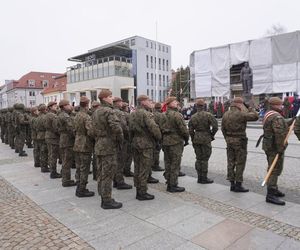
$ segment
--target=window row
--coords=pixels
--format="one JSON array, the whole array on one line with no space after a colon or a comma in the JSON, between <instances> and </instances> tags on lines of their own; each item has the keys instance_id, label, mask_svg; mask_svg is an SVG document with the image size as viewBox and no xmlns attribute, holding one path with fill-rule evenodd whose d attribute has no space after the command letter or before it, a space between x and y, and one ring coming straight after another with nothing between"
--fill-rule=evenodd
<instances>
[{"instance_id":1,"label":"window row","mask_svg":"<svg viewBox=\"0 0 300 250\"><path fill-rule=\"evenodd\" d=\"M167 75L163 75L159 74L158 77L158 82L159 86L168 87L170 86L169 80L169 76ZM147 85L149 85L153 86L155 84L156 80L156 74L146 72L148 73L146 73Z\"/></svg>"},{"instance_id":2,"label":"window row","mask_svg":"<svg viewBox=\"0 0 300 250\"><path fill-rule=\"evenodd\" d=\"M169 61L165 59L158 58L158 70L168 71L169 69ZM149 68L154 68L155 70L156 66L156 57L150 56L149 58L149 55L146 55L146 66L147 68L151 67ZM150 57L150 61L149 59Z\"/></svg>"},{"instance_id":3,"label":"window row","mask_svg":"<svg viewBox=\"0 0 300 250\"><path fill-rule=\"evenodd\" d=\"M148 41L146 39L146 46L147 48L151 47L149 48L154 49L156 50L156 42ZM168 46L163 45L159 44L158 45L158 50L164 52L169 53L169 49Z\"/></svg>"},{"instance_id":4,"label":"window row","mask_svg":"<svg viewBox=\"0 0 300 250\"><path fill-rule=\"evenodd\" d=\"M166 98L168 93L167 90L160 90L156 92L158 93L155 93L156 91L152 89L151 90L147 89L147 96L148 96L153 100L155 101L156 99L156 95L154 94L158 94L157 99L158 97L158 102L164 102Z\"/></svg>"}]
</instances>

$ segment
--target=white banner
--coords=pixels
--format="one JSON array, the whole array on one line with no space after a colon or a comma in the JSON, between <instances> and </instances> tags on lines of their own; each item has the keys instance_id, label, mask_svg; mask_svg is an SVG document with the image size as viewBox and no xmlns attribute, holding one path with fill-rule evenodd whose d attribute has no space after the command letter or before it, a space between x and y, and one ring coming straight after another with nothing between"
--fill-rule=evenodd
<instances>
[{"instance_id":1,"label":"white banner","mask_svg":"<svg viewBox=\"0 0 300 250\"><path fill-rule=\"evenodd\" d=\"M203 97L211 97L211 87L212 78L210 73L205 74L197 75L195 77L195 96L196 98Z\"/></svg>"},{"instance_id":2,"label":"white banner","mask_svg":"<svg viewBox=\"0 0 300 250\"><path fill-rule=\"evenodd\" d=\"M208 50L203 50L194 52L195 71L195 74L202 73L207 73L211 71L211 56L210 49L206 49Z\"/></svg>"},{"instance_id":3,"label":"white banner","mask_svg":"<svg viewBox=\"0 0 300 250\"><path fill-rule=\"evenodd\" d=\"M245 42L238 43L232 44L230 46L230 55L231 65L236 65L244 62L249 61L249 42L247 41Z\"/></svg>"},{"instance_id":4,"label":"white banner","mask_svg":"<svg viewBox=\"0 0 300 250\"><path fill-rule=\"evenodd\" d=\"M217 74L219 73L224 74L225 72L229 72L230 68L230 57L229 46L225 46L223 47L212 48L211 50L211 54L212 60L211 58L212 64L212 70L213 74Z\"/></svg>"},{"instance_id":5,"label":"white banner","mask_svg":"<svg viewBox=\"0 0 300 250\"><path fill-rule=\"evenodd\" d=\"M264 38L262 39L254 40L250 42L250 56L249 61L250 67L256 68L261 67L267 67L271 65L272 63L272 51L271 38Z\"/></svg>"}]
</instances>

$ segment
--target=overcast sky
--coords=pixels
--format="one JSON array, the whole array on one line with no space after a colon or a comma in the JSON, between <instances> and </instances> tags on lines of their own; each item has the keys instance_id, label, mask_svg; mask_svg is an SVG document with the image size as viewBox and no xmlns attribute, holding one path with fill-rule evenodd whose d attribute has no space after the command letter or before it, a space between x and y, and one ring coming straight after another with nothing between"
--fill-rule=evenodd
<instances>
[{"instance_id":1,"label":"overcast sky","mask_svg":"<svg viewBox=\"0 0 300 250\"><path fill-rule=\"evenodd\" d=\"M64 72L67 66L71 65L67 58L86 52L90 49L134 35L138 35L155 40L155 22L158 21L158 40L172 46L172 68L176 69L182 65L186 66L189 62L189 56L192 51L225 44L258 38L263 36L272 25L279 23L285 26L288 31L300 30L300 19L299 14L300 0L254 0L248 1L226 0L147 0L10 0L1 0L0 7L1 11L0 18L0 45L0 85L6 79L17 79L30 71Z\"/></svg>"}]
</instances>

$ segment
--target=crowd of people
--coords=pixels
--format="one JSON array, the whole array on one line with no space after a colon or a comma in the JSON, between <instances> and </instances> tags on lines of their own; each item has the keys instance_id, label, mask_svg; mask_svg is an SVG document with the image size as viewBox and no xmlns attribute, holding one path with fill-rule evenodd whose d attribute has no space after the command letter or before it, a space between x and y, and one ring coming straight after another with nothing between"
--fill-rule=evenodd
<instances>
[{"instance_id":1,"label":"crowd of people","mask_svg":"<svg viewBox=\"0 0 300 250\"><path fill-rule=\"evenodd\" d=\"M212 153L212 142L218 130L218 123L214 114L210 111L213 106L213 102L207 106L203 99L197 99L193 109L190 114L191 117L187 127L183 116L180 112L179 103L175 97L168 97L163 104L159 103L154 103L145 95L137 96L137 106L134 110L130 110L127 103L119 97L113 97L110 90L102 90L98 97L100 102L95 101L90 104L90 100L85 96L81 96L79 106L74 109L68 100L62 100L58 103L52 102L28 109L22 104L16 104L12 107L0 110L1 136L2 142L9 145L21 157L27 157L24 146L33 147L34 167L39 168L42 173L50 173L50 179L62 178L62 187L69 187L76 186L75 194L78 198L95 196L94 192L87 189L89 175L91 172L98 185L98 193L101 197L101 208L106 209L116 209L122 207L122 203L115 201L112 197L112 187L119 190L132 189L132 185L127 184L124 177L133 177L136 194L136 199L141 201L155 199L154 195L148 193L148 183L155 183L159 181L152 177L152 171L164 171L167 192L183 192L186 188L178 186L178 177L185 175L180 170L182 155L185 147L191 141L196 157L195 167L198 175L197 182L201 184L209 184L214 182L208 176L208 162ZM227 145L227 179L230 183L230 191L237 192L249 192L243 185L243 173L246 165L247 155L247 142L246 127L248 121L254 121L259 119L259 113L254 109L245 107L243 98L237 97L226 104L225 112L222 111L222 122L221 129ZM278 97L273 97L268 100L269 107L264 117L264 131L262 147L265 152L269 167L278 153L279 158L267 183L268 188L266 202L284 206L285 202L279 198L285 195L278 189L277 180L282 171L284 154L286 147L285 140L289 126L295 119L285 120L281 114L283 103ZM300 118L295 121L295 133L300 141ZM159 166L160 150L163 150L165 170ZM62 164L61 172L56 171L58 162ZM76 168L74 179L71 175L71 168ZM134 171L130 171L133 161Z\"/></svg>"}]
</instances>

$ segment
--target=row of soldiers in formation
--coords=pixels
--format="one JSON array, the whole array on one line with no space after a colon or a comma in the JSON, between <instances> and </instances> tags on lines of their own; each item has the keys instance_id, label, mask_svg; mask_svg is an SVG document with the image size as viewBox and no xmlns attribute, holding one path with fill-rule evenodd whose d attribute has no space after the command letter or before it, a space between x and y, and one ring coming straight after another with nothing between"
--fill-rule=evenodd
<instances>
[{"instance_id":1,"label":"row of soldiers in formation","mask_svg":"<svg viewBox=\"0 0 300 250\"><path fill-rule=\"evenodd\" d=\"M80 99L80 110L74 115L69 101L63 99L59 103L60 112L56 102L50 102L47 106L43 104L31 109L31 116L26 115L24 105L16 104L13 110L1 110L1 139L7 143L6 138L10 136L7 129L8 114L14 117L16 133L15 141L17 150L21 156L25 154L23 150L26 134L26 128L29 123L34 147L34 157L35 167L40 167L42 172L50 172L50 178L62 178L62 187L76 186L76 197L90 197L95 193L86 189L91 162L93 162L94 177L98 184L98 192L101 197L101 207L105 209L113 209L122 207L122 203L115 201L112 197L112 185L118 189L132 189L131 185L125 183L124 176L133 176L136 189L136 200L151 200L155 197L147 192L147 183L155 183L159 181L151 176L151 170L164 171L159 166L159 153L163 149L165 167L164 174L168 192L182 192L186 190L178 185L178 177L181 173L180 167L184 146L188 145L190 136L196 157L195 167L198 175L197 182L203 184L214 183L207 177L208 171L208 162L212 152L211 144L218 129L218 123L214 116L209 112L204 111L205 102L202 98L196 101L197 111L190 120L187 127L178 109L179 104L174 96L166 99L167 111L162 113L160 103L153 104L147 96L141 94L137 99L137 109L129 114L127 104L117 97L113 98L112 93L108 90L102 90L98 95L100 102L92 102L92 110L88 110L90 100L83 95ZM258 113L254 110L245 106L242 98L237 97L230 103L230 109L223 115L221 129L227 144L227 178L230 182L230 191L237 192L249 192L242 184L247 155L247 141L246 130L247 122L258 120ZM279 198L285 196L277 187L277 180L283 169L284 152L286 148L284 140L288 132L288 127L291 122L284 119L281 114L282 108L282 100L273 96L269 101L270 107L264 119L263 149L270 167L277 153L280 157L267 183L268 187L266 201L280 206L286 203ZM300 139L300 121L297 117L295 129L296 136ZM60 155L62 159L62 169L61 174L57 173L57 161ZM76 164L75 182L71 178L70 168ZM133 158L134 164L134 174L130 169Z\"/></svg>"}]
</instances>

